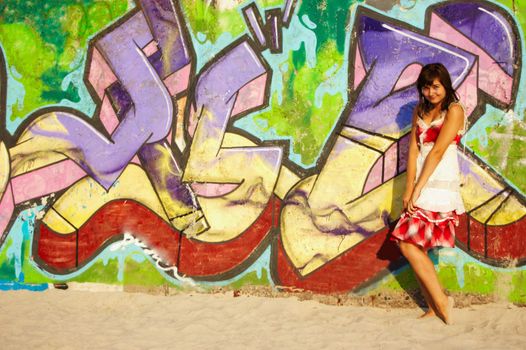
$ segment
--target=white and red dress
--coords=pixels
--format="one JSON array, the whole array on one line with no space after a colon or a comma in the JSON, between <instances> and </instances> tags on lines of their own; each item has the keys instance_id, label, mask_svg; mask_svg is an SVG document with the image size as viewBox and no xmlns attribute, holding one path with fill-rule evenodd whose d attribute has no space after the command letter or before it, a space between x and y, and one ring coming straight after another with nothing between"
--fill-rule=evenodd
<instances>
[{"instance_id":1,"label":"white and red dress","mask_svg":"<svg viewBox=\"0 0 526 350\"><path fill-rule=\"evenodd\" d=\"M465 121L464 127L459 133L452 144L447 148L441 160L423 188L419 197L414 204L417 209L412 215L406 212L402 214L395 228L391 234L393 240L409 242L427 249L438 246L447 247L454 247L455 235L455 228L459 222L459 215L466 211L460 194L460 174L457 149L461 137L465 131ZM433 147L442 127L446 113L446 111L442 111L440 116L428 125L421 118L417 118L417 128L416 133L418 140L419 152L416 163L416 179L419 178L425 159ZM457 104L464 108L456 101L450 105Z\"/></svg>"}]
</instances>

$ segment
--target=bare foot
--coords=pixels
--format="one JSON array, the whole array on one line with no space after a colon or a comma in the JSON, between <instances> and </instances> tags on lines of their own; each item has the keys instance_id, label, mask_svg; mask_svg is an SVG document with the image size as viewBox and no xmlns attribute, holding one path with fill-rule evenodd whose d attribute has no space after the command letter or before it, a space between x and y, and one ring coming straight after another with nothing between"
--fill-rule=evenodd
<instances>
[{"instance_id":1,"label":"bare foot","mask_svg":"<svg viewBox=\"0 0 526 350\"><path fill-rule=\"evenodd\" d=\"M438 317L446 324L451 325L452 323L452 310L454 306L454 299L451 297L447 297L446 302L446 303L439 305L437 305Z\"/></svg>"},{"instance_id":2,"label":"bare foot","mask_svg":"<svg viewBox=\"0 0 526 350\"><path fill-rule=\"evenodd\" d=\"M430 317L435 316L435 313L433 309L431 308L429 309L424 313L418 317L418 319L422 319Z\"/></svg>"}]
</instances>

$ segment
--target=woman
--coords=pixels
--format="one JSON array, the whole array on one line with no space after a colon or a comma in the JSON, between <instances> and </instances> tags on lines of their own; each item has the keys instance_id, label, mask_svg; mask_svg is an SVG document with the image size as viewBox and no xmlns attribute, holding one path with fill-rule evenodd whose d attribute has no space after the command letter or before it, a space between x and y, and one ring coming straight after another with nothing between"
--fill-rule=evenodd
<instances>
[{"instance_id":1,"label":"woman","mask_svg":"<svg viewBox=\"0 0 526 350\"><path fill-rule=\"evenodd\" d=\"M465 212L459 189L459 168L457 156L457 146L465 129L465 113L452 86L450 75L445 67L440 62L423 66L417 81L420 100L414 111L410 139L408 160L406 189L403 198L404 212L392 234L392 239L398 241L401 252L408 260L415 273L416 277L429 308L422 317L437 315L447 324L451 324L451 312L454 302L453 298L446 296L441 287L433 264L427 254L427 250L437 246L454 247L455 229L459 221L458 215Z\"/></svg>"}]
</instances>

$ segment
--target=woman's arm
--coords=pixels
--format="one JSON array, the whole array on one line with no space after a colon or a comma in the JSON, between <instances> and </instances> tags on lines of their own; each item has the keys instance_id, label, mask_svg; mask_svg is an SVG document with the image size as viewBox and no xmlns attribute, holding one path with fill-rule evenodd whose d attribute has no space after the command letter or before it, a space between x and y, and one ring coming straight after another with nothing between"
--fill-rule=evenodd
<instances>
[{"instance_id":1,"label":"woman's arm","mask_svg":"<svg viewBox=\"0 0 526 350\"><path fill-rule=\"evenodd\" d=\"M416 130L417 128L417 117L416 109L413 111L412 126L409 138L409 148L407 162L406 187L405 192L403 196L403 206L406 210L412 194L415 185L416 171L416 160L418 156L418 147Z\"/></svg>"},{"instance_id":2,"label":"woman's arm","mask_svg":"<svg viewBox=\"0 0 526 350\"><path fill-rule=\"evenodd\" d=\"M422 189L442 158L446 150L453 141L463 126L464 120L464 111L460 105L454 104L448 110L442 127L438 137L433 147L426 158L419 177L415 185L411 199L408 205L408 210L411 214L415 210L414 203L418 198Z\"/></svg>"}]
</instances>

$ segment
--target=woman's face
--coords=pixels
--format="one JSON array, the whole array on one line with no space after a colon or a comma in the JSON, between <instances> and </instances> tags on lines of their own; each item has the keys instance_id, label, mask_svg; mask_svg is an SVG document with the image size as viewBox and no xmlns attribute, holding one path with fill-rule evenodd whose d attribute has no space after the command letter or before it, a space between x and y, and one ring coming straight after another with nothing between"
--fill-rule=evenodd
<instances>
[{"instance_id":1,"label":"woman's face","mask_svg":"<svg viewBox=\"0 0 526 350\"><path fill-rule=\"evenodd\" d=\"M446 91L439 79L435 79L431 85L428 85L422 88L422 93L424 96L426 100L427 100L434 105L435 105L443 101L446 95Z\"/></svg>"}]
</instances>

